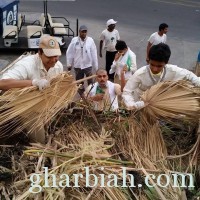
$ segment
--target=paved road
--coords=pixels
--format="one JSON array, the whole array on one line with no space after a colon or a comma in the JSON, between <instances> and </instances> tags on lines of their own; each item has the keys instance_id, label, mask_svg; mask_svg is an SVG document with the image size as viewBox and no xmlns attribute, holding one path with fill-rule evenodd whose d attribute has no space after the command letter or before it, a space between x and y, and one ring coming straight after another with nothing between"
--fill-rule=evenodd
<instances>
[{"instance_id":1,"label":"paved road","mask_svg":"<svg viewBox=\"0 0 200 200\"><path fill-rule=\"evenodd\" d=\"M123 0L125 1L117 0L77 0L73 2L70 2L64 1L48 1L48 12L53 16L63 16L69 19L72 25L72 27L75 31L75 22L78 17L80 24L86 24L89 29L89 35L93 37L98 47L100 33L105 27L105 23L110 17L118 21L117 28L119 31L122 39L126 41L131 48L137 55L137 63L139 67L143 66L145 64L146 46L149 35L157 30L160 23L165 22L169 24L168 41L172 51L170 62L184 68L192 69L194 68L198 53L200 49L200 4L199 0ZM43 1L21 1L19 7L19 11L26 14L26 19L34 20L34 18L39 18L39 14L43 11ZM99 59L99 63L102 67L104 65L104 59ZM64 55L61 59L61 61L65 62Z\"/></svg>"}]
</instances>

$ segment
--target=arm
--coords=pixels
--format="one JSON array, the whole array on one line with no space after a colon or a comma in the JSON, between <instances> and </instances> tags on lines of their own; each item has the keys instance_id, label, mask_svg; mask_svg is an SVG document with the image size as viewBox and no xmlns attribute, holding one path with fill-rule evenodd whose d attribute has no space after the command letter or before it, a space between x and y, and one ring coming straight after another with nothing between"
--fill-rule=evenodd
<instances>
[{"instance_id":1,"label":"arm","mask_svg":"<svg viewBox=\"0 0 200 200\"><path fill-rule=\"evenodd\" d=\"M197 87L200 87L200 77L198 77L192 72L186 69L178 68L181 69L180 74L184 73L185 75L185 79L191 81L192 84Z\"/></svg>"},{"instance_id":2,"label":"arm","mask_svg":"<svg viewBox=\"0 0 200 200\"><path fill-rule=\"evenodd\" d=\"M132 52L129 54L130 58L130 71L133 73L137 70L136 57L135 53ZM129 62L126 63L129 65Z\"/></svg>"},{"instance_id":3,"label":"arm","mask_svg":"<svg viewBox=\"0 0 200 200\"><path fill-rule=\"evenodd\" d=\"M0 90L4 90L4 91L14 88L23 88L33 86L35 86L39 88L39 90L42 90L50 86L50 82L48 80L44 79L39 79L27 80L23 80L7 79L4 79L0 80Z\"/></svg>"},{"instance_id":4,"label":"arm","mask_svg":"<svg viewBox=\"0 0 200 200\"><path fill-rule=\"evenodd\" d=\"M146 60L148 64L149 61L149 51L152 45L152 43L148 42L146 53L147 53L146 56Z\"/></svg>"},{"instance_id":5,"label":"arm","mask_svg":"<svg viewBox=\"0 0 200 200\"><path fill-rule=\"evenodd\" d=\"M139 81L136 75L134 73L127 82L123 90L123 94L122 95L124 102L127 106L133 106L135 102L133 95L134 91L139 85Z\"/></svg>"},{"instance_id":6,"label":"arm","mask_svg":"<svg viewBox=\"0 0 200 200\"><path fill-rule=\"evenodd\" d=\"M103 44L103 40L100 40L99 49L99 56L102 57L102 50Z\"/></svg>"},{"instance_id":7,"label":"arm","mask_svg":"<svg viewBox=\"0 0 200 200\"><path fill-rule=\"evenodd\" d=\"M96 44L95 46L94 40L92 40L92 44L91 49L92 61L94 62L92 62L95 69L95 72L98 68L98 64L97 51Z\"/></svg>"},{"instance_id":8,"label":"arm","mask_svg":"<svg viewBox=\"0 0 200 200\"><path fill-rule=\"evenodd\" d=\"M117 96L121 96L122 94L121 86L119 84L115 84L115 93Z\"/></svg>"},{"instance_id":9,"label":"arm","mask_svg":"<svg viewBox=\"0 0 200 200\"><path fill-rule=\"evenodd\" d=\"M105 93L97 94L92 96L91 93L92 87L94 86L90 85L86 88L86 89L84 93L85 98L89 100L90 101L99 101L103 100L104 94Z\"/></svg>"},{"instance_id":10,"label":"arm","mask_svg":"<svg viewBox=\"0 0 200 200\"><path fill-rule=\"evenodd\" d=\"M165 38L164 43L168 42L167 41L167 35L165 33Z\"/></svg>"},{"instance_id":11,"label":"arm","mask_svg":"<svg viewBox=\"0 0 200 200\"><path fill-rule=\"evenodd\" d=\"M12 88L21 88L33 86L36 86L41 90L49 86L49 81L45 79L35 79L31 80L33 75L33 72L30 73L29 69L32 68L34 68L36 64L35 62L24 62L20 61L14 65L13 64L13 68L4 73L1 80L0 81L0 85L2 90L8 90ZM58 60L58 63L55 63L59 66L58 68L58 72L63 71L63 67L61 63Z\"/></svg>"},{"instance_id":12,"label":"arm","mask_svg":"<svg viewBox=\"0 0 200 200\"><path fill-rule=\"evenodd\" d=\"M104 96L104 94L97 94L93 96L90 96L88 99L91 101L102 101Z\"/></svg>"},{"instance_id":13,"label":"arm","mask_svg":"<svg viewBox=\"0 0 200 200\"><path fill-rule=\"evenodd\" d=\"M117 35L116 39L119 40L120 40L120 36L118 31L117 30Z\"/></svg>"},{"instance_id":14,"label":"arm","mask_svg":"<svg viewBox=\"0 0 200 200\"><path fill-rule=\"evenodd\" d=\"M118 60L121 55L122 54L117 53L116 52L115 57L110 69L109 74L115 73L116 71L116 69L117 65L116 65Z\"/></svg>"},{"instance_id":15,"label":"arm","mask_svg":"<svg viewBox=\"0 0 200 200\"><path fill-rule=\"evenodd\" d=\"M66 65L69 71L70 71L73 63L75 51L74 44L73 40L72 40L67 49L66 54Z\"/></svg>"},{"instance_id":16,"label":"arm","mask_svg":"<svg viewBox=\"0 0 200 200\"><path fill-rule=\"evenodd\" d=\"M21 88L28 87L32 86L32 80L23 80L7 79L3 79L1 80L0 81L0 89L5 91L13 88Z\"/></svg>"},{"instance_id":17,"label":"arm","mask_svg":"<svg viewBox=\"0 0 200 200\"><path fill-rule=\"evenodd\" d=\"M121 91L122 93L126 83L125 76L125 71L123 69L121 72Z\"/></svg>"},{"instance_id":18,"label":"arm","mask_svg":"<svg viewBox=\"0 0 200 200\"><path fill-rule=\"evenodd\" d=\"M141 82L140 77L139 79L139 75L136 74L137 72L136 73L131 76L131 77L127 82L123 90L122 97L125 104L128 110L129 108L129 110L136 109L140 109L144 107L144 103L143 101L139 101L135 102L133 95L134 91L138 88Z\"/></svg>"}]
</instances>

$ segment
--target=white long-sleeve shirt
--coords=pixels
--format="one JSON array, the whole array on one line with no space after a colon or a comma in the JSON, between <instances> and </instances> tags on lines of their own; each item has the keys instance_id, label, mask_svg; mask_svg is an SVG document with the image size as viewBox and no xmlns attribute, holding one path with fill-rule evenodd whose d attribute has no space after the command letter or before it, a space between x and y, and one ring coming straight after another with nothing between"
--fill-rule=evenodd
<instances>
[{"instance_id":1,"label":"white long-sleeve shirt","mask_svg":"<svg viewBox=\"0 0 200 200\"><path fill-rule=\"evenodd\" d=\"M121 74L121 70L123 69L124 65L127 65L128 70L125 74L125 79L128 80L131 76L137 69L136 60L136 56L134 52L129 49L131 48L128 48L127 52L122 57L122 54L116 62L114 59L112 66L111 64L111 68L109 72L110 74L115 73L118 75L118 76L120 80Z\"/></svg>"},{"instance_id":2,"label":"white long-sleeve shirt","mask_svg":"<svg viewBox=\"0 0 200 200\"><path fill-rule=\"evenodd\" d=\"M149 65L143 67L137 70L130 78L124 88L122 96L125 104L127 105L125 106L133 106L135 102L139 100L142 93L148 89L152 86L159 82L168 81L188 80L192 82L195 86L200 86L200 77L198 77L193 73L186 69L180 68L175 65L167 64L163 69L162 73L158 76L153 76L151 72L150 71Z\"/></svg>"},{"instance_id":3,"label":"white long-sleeve shirt","mask_svg":"<svg viewBox=\"0 0 200 200\"><path fill-rule=\"evenodd\" d=\"M95 70L99 69L98 68L97 49L93 39L90 37L86 37L84 41L82 41L80 37L74 37L69 45L69 46L66 53L66 57L67 65L68 67L73 66L71 67L83 69L90 67L94 67Z\"/></svg>"}]
</instances>

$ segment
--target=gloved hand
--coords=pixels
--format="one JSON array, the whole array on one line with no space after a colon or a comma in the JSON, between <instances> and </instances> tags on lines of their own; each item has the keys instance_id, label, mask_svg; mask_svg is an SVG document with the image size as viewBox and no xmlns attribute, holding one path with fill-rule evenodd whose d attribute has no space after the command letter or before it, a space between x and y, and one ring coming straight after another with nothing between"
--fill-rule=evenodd
<instances>
[{"instance_id":1,"label":"gloved hand","mask_svg":"<svg viewBox=\"0 0 200 200\"><path fill-rule=\"evenodd\" d=\"M134 105L133 105L136 109L140 109L144 107L145 107L144 101L137 101L137 103L136 101Z\"/></svg>"},{"instance_id":2,"label":"gloved hand","mask_svg":"<svg viewBox=\"0 0 200 200\"><path fill-rule=\"evenodd\" d=\"M48 80L44 79L33 79L32 81L32 85L35 86L37 86L38 87L40 91L50 86L50 82Z\"/></svg>"},{"instance_id":3,"label":"gloved hand","mask_svg":"<svg viewBox=\"0 0 200 200\"><path fill-rule=\"evenodd\" d=\"M195 77L197 76L193 77L192 77L191 81L194 86L199 87L200 87L200 77Z\"/></svg>"},{"instance_id":4,"label":"gloved hand","mask_svg":"<svg viewBox=\"0 0 200 200\"><path fill-rule=\"evenodd\" d=\"M196 87L200 87L200 80L195 82L194 84ZM200 79L200 78L199 78Z\"/></svg>"},{"instance_id":5,"label":"gloved hand","mask_svg":"<svg viewBox=\"0 0 200 200\"><path fill-rule=\"evenodd\" d=\"M145 105L144 101L138 101L134 103L133 102L132 106L128 106L126 105L127 110L133 110L138 109L138 110L144 107L145 107Z\"/></svg>"}]
</instances>

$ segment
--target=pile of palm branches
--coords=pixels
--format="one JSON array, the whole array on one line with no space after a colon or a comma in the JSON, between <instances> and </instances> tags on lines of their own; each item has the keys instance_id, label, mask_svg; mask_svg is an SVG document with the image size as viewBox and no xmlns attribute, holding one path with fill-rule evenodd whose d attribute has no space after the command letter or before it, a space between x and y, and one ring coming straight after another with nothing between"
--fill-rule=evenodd
<instances>
[{"instance_id":1,"label":"pile of palm branches","mask_svg":"<svg viewBox=\"0 0 200 200\"><path fill-rule=\"evenodd\" d=\"M191 83L184 81L179 81L175 82L166 82L157 84L153 86L148 90L144 92L141 98L145 101L148 106L143 110L149 115L153 117L176 118L178 118L182 116L191 117L199 117L200 115L199 103L200 95L200 90L191 85Z\"/></svg>"},{"instance_id":2,"label":"pile of palm branches","mask_svg":"<svg viewBox=\"0 0 200 200\"><path fill-rule=\"evenodd\" d=\"M21 154L13 155L11 160L12 166L10 170L8 167L1 168L0 175L4 173L11 174L13 179L10 184L1 182L0 190L1 195L7 200L14 199L20 200L25 199L60 199L81 199L87 200L92 199L100 199L119 200L136 199L145 200L152 199L157 200L161 199L174 200L184 200L187 187L181 188L181 185L174 187L172 182L173 174L182 173L191 173L198 178L200 162L200 156L199 152L200 146L200 131L194 130L198 123L199 111L199 90L186 83L177 82L175 83L167 82L154 86L143 94L142 99L148 104L143 110L131 112L122 110L117 113L108 112L104 113L97 113L93 111L83 102L77 102L78 109L62 110L63 106L59 107L59 111L55 109L56 115L52 112L45 112L49 113L47 122L50 123L48 141L46 145L36 144L31 144L25 147ZM90 179L91 183L95 187L87 187L86 181L85 177L78 179L79 187L74 187L77 183L75 178L72 178L74 174L86 174L85 169L88 167L91 173L97 176L99 181L102 177L101 173L105 175L105 182L110 180L110 185L103 188L100 180L96 185L94 177ZM170 182L167 187L159 187L156 183L156 179L149 179L149 184L155 187L148 187L145 183L145 178L150 174L157 176L164 174L170 176ZM34 188L30 191L32 174L40 174L38 183L41 187L41 191L37 193L38 188ZM59 179L63 174L67 174L70 178L69 183L70 187L61 187L59 184ZM134 176L134 188L130 176L125 177L127 187L122 187L124 183L123 169L126 169L127 173ZM198 195L198 180L196 181L194 190ZM166 180L163 176L159 181L164 185L166 184ZM107 177L112 174L117 174L117 183L113 176ZM25 110L19 114L25 119ZM40 111L44 118L46 119L44 111ZM55 175L56 181L49 175ZM49 176L45 177L45 172L48 172ZM47 109L49 104L45 104ZM181 133L186 138L182 138ZM49 185L45 185L47 180ZM3 148L12 148L8 146ZM141 184L142 187L136 187Z\"/></svg>"},{"instance_id":3,"label":"pile of palm branches","mask_svg":"<svg viewBox=\"0 0 200 200\"><path fill-rule=\"evenodd\" d=\"M20 123L20 130L22 130L31 124L31 129L35 129L39 127L42 127L49 122L49 120L53 117L64 107L68 105L68 103L72 101L77 91L77 87L73 77L73 76L67 73L64 73L52 79L50 87L49 87L42 91L40 91L34 86L26 88L20 89L13 89L6 92L1 96L0 103L0 126L5 126L7 124L12 122L12 126ZM5 136L6 129L1 129L0 137ZM19 133L19 128L14 130Z\"/></svg>"}]
</instances>

